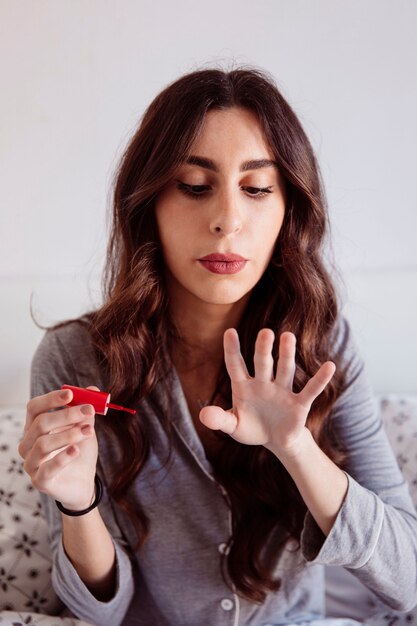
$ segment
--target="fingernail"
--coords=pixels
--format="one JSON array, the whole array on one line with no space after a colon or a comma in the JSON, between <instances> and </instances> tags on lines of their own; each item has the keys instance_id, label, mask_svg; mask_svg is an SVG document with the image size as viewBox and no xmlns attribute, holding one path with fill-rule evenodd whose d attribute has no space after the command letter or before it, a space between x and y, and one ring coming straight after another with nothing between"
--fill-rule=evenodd
<instances>
[{"instance_id":1,"label":"fingernail","mask_svg":"<svg viewBox=\"0 0 417 626\"><path fill-rule=\"evenodd\" d=\"M92 433L91 432L91 426L89 425L85 425L81 428L81 432L85 435Z\"/></svg>"},{"instance_id":2,"label":"fingernail","mask_svg":"<svg viewBox=\"0 0 417 626\"><path fill-rule=\"evenodd\" d=\"M68 398L68 391L66 390L59 392L59 398L63 400L67 400Z\"/></svg>"},{"instance_id":3,"label":"fingernail","mask_svg":"<svg viewBox=\"0 0 417 626\"><path fill-rule=\"evenodd\" d=\"M86 415L92 415L94 412L92 405L82 405L80 409L83 414Z\"/></svg>"}]
</instances>

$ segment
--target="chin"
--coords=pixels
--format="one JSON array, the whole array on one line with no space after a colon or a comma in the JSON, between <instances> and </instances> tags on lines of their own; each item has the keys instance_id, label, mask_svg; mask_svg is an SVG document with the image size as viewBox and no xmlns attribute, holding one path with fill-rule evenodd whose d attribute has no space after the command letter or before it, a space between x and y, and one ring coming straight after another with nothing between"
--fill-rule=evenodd
<instances>
[{"instance_id":1,"label":"chin","mask_svg":"<svg viewBox=\"0 0 417 626\"><path fill-rule=\"evenodd\" d=\"M245 289L229 288L218 289L212 289L208 288L194 295L207 304L216 305L232 305L238 302L248 295L252 288Z\"/></svg>"}]
</instances>

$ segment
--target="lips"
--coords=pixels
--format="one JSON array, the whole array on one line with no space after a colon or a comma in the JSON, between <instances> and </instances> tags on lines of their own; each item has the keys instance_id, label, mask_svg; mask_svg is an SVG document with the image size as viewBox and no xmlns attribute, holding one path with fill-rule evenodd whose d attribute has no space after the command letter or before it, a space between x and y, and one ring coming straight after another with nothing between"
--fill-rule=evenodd
<instances>
[{"instance_id":1,"label":"lips","mask_svg":"<svg viewBox=\"0 0 417 626\"><path fill-rule=\"evenodd\" d=\"M199 259L199 261L220 262L226 263L239 261L240 262L248 260L239 255L231 253L229 254L213 253Z\"/></svg>"},{"instance_id":2,"label":"lips","mask_svg":"<svg viewBox=\"0 0 417 626\"><path fill-rule=\"evenodd\" d=\"M206 269L211 272L217 274L234 274L242 270L248 261L248 260L239 255L231 253L229 254L214 253L198 259L199 263Z\"/></svg>"}]
</instances>

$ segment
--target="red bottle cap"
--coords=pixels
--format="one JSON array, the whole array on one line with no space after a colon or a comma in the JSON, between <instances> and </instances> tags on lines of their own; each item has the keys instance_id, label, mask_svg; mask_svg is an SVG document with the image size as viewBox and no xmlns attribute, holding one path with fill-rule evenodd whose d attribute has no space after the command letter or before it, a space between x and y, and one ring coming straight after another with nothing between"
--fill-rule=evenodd
<instances>
[{"instance_id":1,"label":"red bottle cap","mask_svg":"<svg viewBox=\"0 0 417 626\"><path fill-rule=\"evenodd\" d=\"M73 393L73 397L71 401L66 404L69 406L73 406L85 404L91 404L94 408L96 414L106 415L109 407L118 410L125 411L134 415L136 414L136 411L129 409L110 403L110 393L82 388L64 384L61 389L70 389Z\"/></svg>"}]
</instances>

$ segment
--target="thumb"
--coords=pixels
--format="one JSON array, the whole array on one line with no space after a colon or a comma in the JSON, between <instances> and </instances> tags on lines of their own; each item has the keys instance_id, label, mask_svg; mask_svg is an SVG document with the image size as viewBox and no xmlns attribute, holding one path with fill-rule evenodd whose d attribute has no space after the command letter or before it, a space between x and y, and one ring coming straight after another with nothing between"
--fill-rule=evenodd
<instances>
[{"instance_id":1,"label":"thumb","mask_svg":"<svg viewBox=\"0 0 417 626\"><path fill-rule=\"evenodd\" d=\"M200 421L207 427L213 430L220 430L227 434L232 435L237 426L237 419L231 409L227 411L217 406L205 406L200 410L199 417Z\"/></svg>"}]
</instances>

